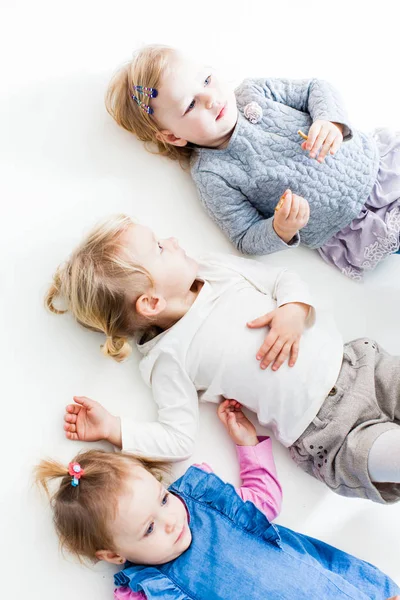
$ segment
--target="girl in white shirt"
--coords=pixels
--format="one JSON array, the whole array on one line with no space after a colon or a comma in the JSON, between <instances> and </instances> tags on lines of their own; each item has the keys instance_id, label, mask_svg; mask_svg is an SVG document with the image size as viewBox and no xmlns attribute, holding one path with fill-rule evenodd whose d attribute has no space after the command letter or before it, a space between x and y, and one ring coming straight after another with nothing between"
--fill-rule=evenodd
<instances>
[{"instance_id":1,"label":"girl in white shirt","mask_svg":"<svg viewBox=\"0 0 400 600\"><path fill-rule=\"evenodd\" d=\"M390 356L372 340L357 340L343 346L341 338L330 317L316 311L306 286L296 275L284 269L269 268L258 262L232 256L213 256L200 263L187 256L175 239L158 240L151 231L122 215L108 220L93 231L57 271L46 299L47 306L55 313L66 312L54 306L54 300L60 296L80 324L106 335L103 352L119 361L130 353L129 337L135 337L143 356L140 366L145 381L151 386L158 409L158 422L140 423L113 416L99 404L87 398L75 397L75 404L67 406L64 429L68 438L90 441L104 439L135 454L168 460L188 458L192 450L198 428L198 393L203 401L219 402L221 397L234 398L258 415L260 423L269 426L301 467L340 494L369 498L378 502L394 502L400 497L400 447L400 401L400 359Z\"/></svg>"}]
</instances>

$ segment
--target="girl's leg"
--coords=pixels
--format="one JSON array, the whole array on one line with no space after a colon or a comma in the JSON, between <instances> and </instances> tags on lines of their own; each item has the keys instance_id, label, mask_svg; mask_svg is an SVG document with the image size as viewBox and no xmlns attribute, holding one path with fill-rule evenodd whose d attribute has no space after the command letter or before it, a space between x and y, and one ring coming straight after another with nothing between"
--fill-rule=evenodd
<instances>
[{"instance_id":1,"label":"girl's leg","mask_svg":"<svg viewBox=\"0 0 400 600\"><path fill-rule=\"evenodd\" d=\"M400 426L382 433L375 441L370 450L368 458L368 470L372 481L376 483L400 483Z\"/></svg>"}]
</instances>

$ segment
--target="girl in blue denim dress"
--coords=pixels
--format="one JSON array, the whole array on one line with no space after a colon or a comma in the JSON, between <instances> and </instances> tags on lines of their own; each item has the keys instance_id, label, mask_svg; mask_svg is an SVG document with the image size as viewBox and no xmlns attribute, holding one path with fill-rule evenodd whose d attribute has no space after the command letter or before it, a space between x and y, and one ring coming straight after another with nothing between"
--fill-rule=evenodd
<instances>
[{"instance_id":1,"label":"girl in blue denim dress","mask_svg":"<svg viewBox=\"0 0 400 600\"><path fill-rule=\"evenodd\" d=\"M399 587L388 577L371 565L324 543L270 522L280 512L281 490L277 477L269 439L257 438L255 428L242 412L240 404L233 400L226 400L218 407L218 415L237 447L243 486L238 491L215 475L207 465L193 466L166 490L160 480L161 464L122 453L109 453L97 450L81 453L65 468L56 462L44 461L37 467L37 479L46 489L49 479L61 477L61 485L52 498L55 526L64 546L80 557L104 560L124 567L115 575L115 600L159 599L168 600L240 600L244 598L277 600L386 599L400 593Z\"/></svg>"}]
</instances>

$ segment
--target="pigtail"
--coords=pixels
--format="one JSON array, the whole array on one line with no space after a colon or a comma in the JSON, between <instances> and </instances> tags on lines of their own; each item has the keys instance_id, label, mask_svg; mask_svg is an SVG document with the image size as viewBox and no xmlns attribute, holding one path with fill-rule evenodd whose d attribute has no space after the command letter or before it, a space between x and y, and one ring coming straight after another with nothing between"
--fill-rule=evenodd
<instances>
[{"instance_id":1,"label":"pigtail","mask_svg":"<svg viewBox=\"0 0 400 600\"><path fill-rule=\"evenodd\" d=\"M34 470L35 480L39 487L43 488L48 496L53 514L53 522L59 538L61 549L67 549L81 561L86 558L96 563L98 550L113 549L113 541L109 525L115 516L119 493L124 490L124 483L131 473L133 467L141 466L161 481L169 471L168 465L160 461L135 456L129 453L119 452L117 453L94 449L77 454L67 467L54 460L42 460ZM49 491L51 480L59 480L54 493Z\"/></svg>"},{"instance_id":2,"label":"pigtail","mask_svg":"<svg viewBox=\"0 0 400 600\"><path fill-rule=\"evenodd\" d=\"M119 362L121 362L127 358L131 354L132 348L127 337L111 336L107 336L105 343L100 347L104 355L112 358Z\"/></svg>"},{"instance_id":3,"label":"pigtail","mask_svg":"<svg viewBox=\"0 0 400 600\"><path fill-rule=\"evenodd\" d=\"M68 474L68 469L60 463L56 461L50 460L43 460L35 467L34 472L35 482L38 486L44 490L48 497L52 496L51 495L49 489L49 482L55 479L60 478L65 478Z\"/></svg>"},{"instance_id":4,"label":"pigtail","mask_svg":"<svg viewBox=\"0 0 400 600\"><path fill-rule=\"evenodd\" d=\"M61 309L54 306L54 300L62 297L62 283L63 268L59 267L53 277L53 282L50 287L45 297L45 305L49 311L55 314L63 314L67 312L67 309Z\"/></svg>"}]
</instances>

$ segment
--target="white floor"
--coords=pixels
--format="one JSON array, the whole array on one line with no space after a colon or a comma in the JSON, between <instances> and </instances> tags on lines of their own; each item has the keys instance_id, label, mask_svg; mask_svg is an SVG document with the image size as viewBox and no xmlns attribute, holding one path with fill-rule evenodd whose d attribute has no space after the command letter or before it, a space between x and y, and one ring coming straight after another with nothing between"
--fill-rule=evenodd
<instances>
[{"instance_id":1,"label":"white floor","mask_svg":"<svg viewBox=\"0 0 400 600\"><path fill-rule=\"evenodd\" d=\"M227 1L198 3L148 0L139 2L45 1L3 2L0 21L0 195L2 208L1 231L1 353L3 458L0 469L1 509L1 598L63 599L111 599L113 569L102 565L87 569L59 553L48 510L32 485L31 468L41 457L54 456L67 462L81 445L64 440L62 426L63 408L74 394L88 395L104 403L112 412L132 414L142 419L155 417L150 393L139 378L136 354L123 366L105 359L98 350L103 338L78 328L69 317L52 316L43 309L43 296L56 267L90 226L108 213L128 212L163 235L175 234L189 253L211 250L234 251L203 211L189 177L175 164L148 154L134 138L118 128L104 110L103 95L112 71L141 43L162 42L188 49L206 62L220 67L237 83L246 76L320 77L332 81L342 92L354 124L367 130L388 124L399 129L398 28L394 2L279 2L232 3ZM284 492L284 506L278 522L324 540L378 565L400 583L400 505L386 507L335 496L321 484L297 470L284 448L275 444L276 458ZM298 270L325 304L332 307L345 340L365 335L377 338L390 352L400 353L399 326L400 256L392 256L360 285L343 278L310 251L299 249L261 259L267 264L287 265ZM201 409L201 430L193 461L209 461L220 475L237 483L238 477L233 448L218 422L212 406ZM186 465L180 464L175 472L181 473Z\"/></svg>"}]
</instances>

